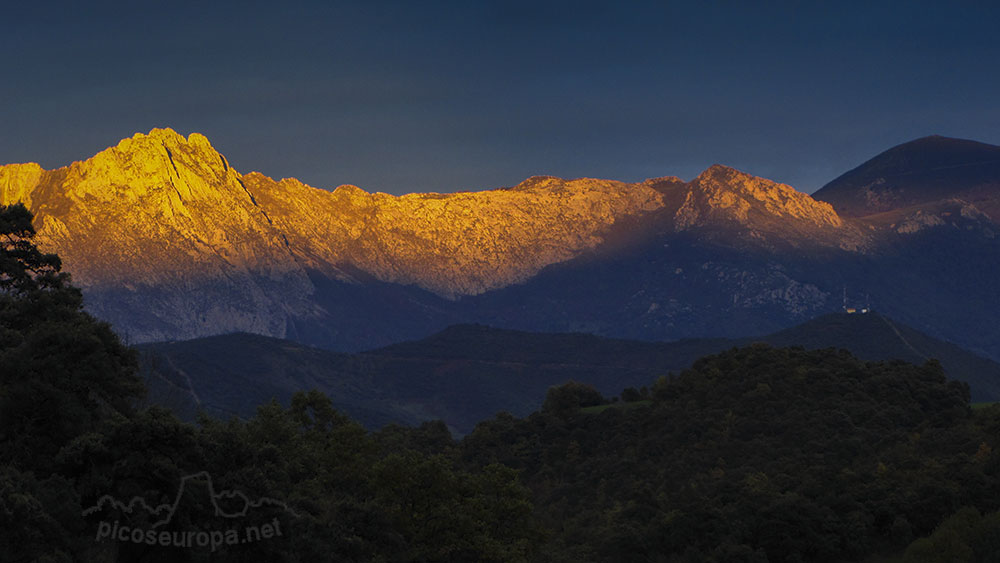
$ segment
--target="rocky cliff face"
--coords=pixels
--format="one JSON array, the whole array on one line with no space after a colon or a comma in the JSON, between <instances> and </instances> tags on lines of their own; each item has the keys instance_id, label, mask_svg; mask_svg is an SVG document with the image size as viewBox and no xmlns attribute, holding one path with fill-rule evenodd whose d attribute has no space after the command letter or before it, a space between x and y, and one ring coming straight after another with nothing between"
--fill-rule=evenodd
<instances>
[{"instance_id":1,"label":"rocky cliff face","mask_svg":"<svg viewBox=\"0 0 1000 563\"><path fill-rule=\"evenodd\" d=\"M842 227L843 223L830 204L817 201L789 186L753 176L723 165L713 165L701 174L691 183L684 203L677 213L678 229L684 229L698 223L700 210L705 210L708 217L749 227L758 224L761 220L775 217L803 223L818 228ZM751 212L757 214L756 221L751 221Z\"/></svg>"},{"instance_id":2,"label":"rocky cliff face","mask_svg":"<svg viewBox=\"0 0 1000 563\"><path fill-rule=\"evenodd\" d=\"M410 194L398 197L382 193L370 194L354 186L342 186L331 192L311 188L295 180L276 181L253 172L243 178L248 188L284 234L304 265L325 272L359 271L385 282L415 285L449 298L480 293L525 280L549 264L563 261L602 244L604 235L621 219L654 211L663 206L661 194L646 186L611 181L584 179L567 181L555 178L531 179L514 188L480 192L462 192L451 194Z\"/></svg>"},{"instance_id":3,"label":"rocky cliff face","mask_svg":"<svg viewBox=\"0 0 1000 563\"><path fill-rule=\"evenodd\" d=\"M751 242L773 248L779 245L795 247L814 245L840 247L856 251L865 245L867 237L856 224L844 222L829 203L818 201L790 186L750 175L735 169L720 165L713 165L684 187L685 197L674 216L674 227L677 232L692 230L704 231L710 229L737 242Z\"/></svg>"},{"instance_id":4,"label":"rocky cliff face","mask_svg":"<svg viewBox=\"0 0 1000 563\"><path fill-rule=\"evenodd\" d=\"M286 314L309 315L311 285L278 231L242 185L240 176L201 134L193 134L187 139L170 130L154 130L148 135L138 134L88 159L50 172L32 164L0 167L0 185L4 186L2 204L24 201L36 214L39 246L62 255L64 266L88 295L88 307L100 317L108 319L135 341L191 337L228 329L283 335Z\"/></svg>"},{"instance_id":5,"label":"rocky cliff face","mask_svg":"<svg viewBox=\"0 0 1000 563\"><path fill-rule=\"evenodd\" d=\"M284 337L289 318L321 317L329 313L313 300L315 275L346 283L382 282L417 286L451 299L524 281L549 264L566 260L601 244L605 233L623 218L639 216L663 207L662 194L647 185L585 179L533 178L514 188L472 193L392 195L366 192L354 186L342 186L331 192L314 188L292 179L276 181L254 172L244 176L230 167L204 136L194 133L186 138L169 129L155 129L147 135L138 134L82 162L48 172L34 163L0 166L0 204L23 202L35 212L40 246L63 256L64 266L87 293L92 312L113 322L136 341L182 338L239 330Z\"/></svg>"}]
</instances>

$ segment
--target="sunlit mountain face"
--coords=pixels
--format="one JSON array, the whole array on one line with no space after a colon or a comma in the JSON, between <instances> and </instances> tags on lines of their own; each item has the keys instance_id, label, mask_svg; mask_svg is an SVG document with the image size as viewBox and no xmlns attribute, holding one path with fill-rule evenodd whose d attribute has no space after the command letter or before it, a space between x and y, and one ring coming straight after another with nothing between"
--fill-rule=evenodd
<instances>
[{"instance_id":1,"label":"sunlit mountain face","mask_svg":"<svg viewBox=\"0 0 1000 563\"><path fill-rule=\"evenodd\" d=\"M203 135L158 129L124 140L89 159L50 171L32 163L0 166L0 204L22 201L35 213L41 247L58 253L86 295L88 308L134 342L183 339L239 331L287 338L335 350L357 350L428 335L455 322L479 322L516 329L587 332L646 340L764 334L843 307L845 300L864 302L916 328L1000 358L995 318L1000 306L991 273L999 266L995 200L1000 172L988 161L1000 148L935 136L894 148L831 183L812 197L787 186L716 164L688 182L669 176L637 183L535 176L513 187L485 191L394 196L345 185L331 191L235 170Z\"/></svg>"}]
</instances>

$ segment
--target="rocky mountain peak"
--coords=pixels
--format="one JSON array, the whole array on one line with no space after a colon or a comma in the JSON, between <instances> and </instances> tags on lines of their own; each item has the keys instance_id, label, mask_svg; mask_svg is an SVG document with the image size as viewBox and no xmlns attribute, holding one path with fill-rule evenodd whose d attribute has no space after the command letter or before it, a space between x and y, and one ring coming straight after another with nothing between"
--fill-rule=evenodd
<instances>
[{"instance_id":1,"label":"rocky mountain peak","mask_svg":"<svg viewBox=\"0 0 1000 563\"><path fill-rule=\"evenodd\" d=\"M147 134L136 134L88 159L48 172L35 165L0 167L0 205L23 200L34 213L39 245L46 250L59 253L67 270L88 294L88 308L100 317L117 323L122 310L131 307L130 336L139 340L198 336L216 331L220 324L232 329L281 335L289 311L305 311L311 284L291 254L283 238L237 173L202 134L193 133L186 138L171 129L154 129ZM162 324L156 312L177 310L173 326Z\"/></svg>"},{"instance_id":2,"label":"rocky mountain peak","mask_svg":"<svg viewBox=\"0 0 1000 563\"><path fill-rule=\"evenodd\" d=\"M214 149L206 137L194 132L187 138L169 129L154 129L147 134L138 133L99 153L86 161L76 162L70 165L65 185L73 187L68 194L80 198L88 196L103 200L116 200L134 203L151 197L168 202L175 209L183 207L183 203L195 200L219 201L221 187L238 188L239 174L231 168L225 158Z\"/></svg>"},{"instance_id":3,"label":"rocky mountain peak","mask_svg":"<svg viewBox=\"0 0 1000 563\"><path fill-rule=\"evenodd\" d=\"M685 200L675 216L676 228L682 230L710 222L723 221L746 227L754 227L757 223L782 219L816 227L841 227L843 222L830 204L817 201L787 185L760 178L727 166L715 164L704 171L689 184L690 188Z\"/></svg>"}]
</instances>

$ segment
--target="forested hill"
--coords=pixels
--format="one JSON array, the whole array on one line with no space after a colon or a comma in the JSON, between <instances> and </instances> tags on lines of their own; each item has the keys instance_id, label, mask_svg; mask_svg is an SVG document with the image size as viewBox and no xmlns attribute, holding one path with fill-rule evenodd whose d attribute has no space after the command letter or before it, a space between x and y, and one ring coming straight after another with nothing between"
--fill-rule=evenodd
<instances>
[{"instance_id":1,"label":"forested hill","mask_svg":"<svg viewBox=\"0 0 1000 563\"><path fill-rule=\"evenodd\" d=\"M658 376L688 368L699 357L759 341L779 346L802 346L808 348L845 348L864 360L902 359L919 365L931 358L939 360L948 377L969 383L973 401L1000 400L1000 364L928 336L878 313L827 315L773 335L738 339L692 339L663 343L622 340L577 333L537 333L500 329L479 325L456 325L430 337L353 355L339 354L283 340L245 334L226 335L181 342L143 345L143 374L150 388L149 399L192 421L200 409L213 416L252 416L257 406L274 398L286 403L296 390L318 389L330 396L335 406L373 430L391 422L413 424L440 418L457 434L469 433L476 423L504 410L523 417L540 407L547 388L572 380L589 384L604 394L616 395L624 388L649 386Z\"/></svg>"},{"instance_id":2,"label":"forested hill","mask_svg":"<svg viewBox=\"0 0 1000 563\"><path fill-rule=\"evenodd\" d=\"M900 553L914 538L930 534L943 519L967 505L963 519L1000 508L999 408L972 412L961 384L946 381L937 362L916 366L900 362L865 363L840 350L807 351L756 345L701 359L677 377L659 379L648 398L608 405L593 389L576 383L551 390L542 410L522 420L504 414L481 424L461 443L461 456L472 467L495 461L517 469L532 492L539 518L553 533L541 561L717 561L721 562L858 561L877 553ZM963 535L925 540L911 547L907 561L995 561L995 544L968 529ZM950 550L967 550L969 558L949 559Z\"/></svg>"},{"instance_id":3,"label":"forested hill","mask_svg":"<svg viewBox=\"0 0 1000 563\"><path fill-rule=\"evenodd\" d=\"M898 359L920 365L930 359L938 360L949 377L969 384L973 401L1000 401L1000 364L962 348L952 343L934 338L900 322L878 313L873 312L865 314L833 314L821 316L794 327L766 336L762 340L776 346L802 346L810 349L831 348L844 348L863 360Z\"/></svg>"}]
</instances>

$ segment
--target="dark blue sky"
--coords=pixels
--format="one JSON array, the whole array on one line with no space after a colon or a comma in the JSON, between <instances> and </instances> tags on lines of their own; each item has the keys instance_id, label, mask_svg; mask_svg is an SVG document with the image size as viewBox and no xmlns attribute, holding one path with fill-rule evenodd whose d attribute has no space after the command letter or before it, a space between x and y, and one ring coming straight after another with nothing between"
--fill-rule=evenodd
<instances>
[{"instance_id":1,"label":"dark blue sky","mask_svg":"<svg viewBox=\"0 0 1000 563\"><path fill-rule=\"evenodd\" d=\"M688 179L717 161L809 191L892 145L933 133L1000 144L1000 10L990 3L807 3L696 2L591 5L583 2L502 2L274 3L201 1L133 3L36 2L26 7L7 7L0 23L0 162L37 161L49 169L85 158L127 136L159 126L204 133L239 171L257 170L277 178L293 176L320 188L352 182L367 190L392 192L470 190L512 185L530 175L589 176L632 181L669 174Z\"/></svg>"}]
</instances>

